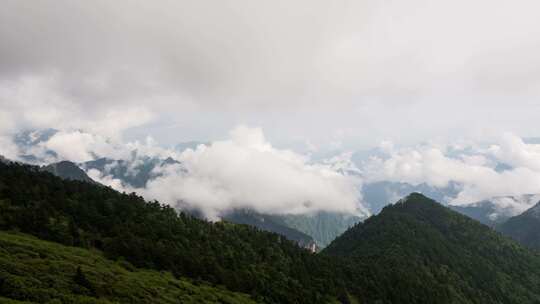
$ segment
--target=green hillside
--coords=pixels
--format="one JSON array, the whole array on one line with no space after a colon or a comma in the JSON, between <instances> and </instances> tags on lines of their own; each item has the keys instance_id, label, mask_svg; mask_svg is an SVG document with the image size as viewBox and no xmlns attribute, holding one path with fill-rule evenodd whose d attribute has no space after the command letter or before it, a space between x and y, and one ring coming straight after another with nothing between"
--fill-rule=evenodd
<instances>
[{"instance_id":1,"label":"green hillside","mask_svg":"<svg viewBox=\"0 0 540 304\"><path fill-rule=\"evenodd\" d=\"M170 272L162 272L138 269L127 262L122 260L116 262L108 260L98 251L65 246L19 233L0 232L0 296L0 303L10 303L7 299L18 300L23 302L48 303L229 303L247 304L255 303L248 295L232 292L203 283L195 283L186 279L175 278Z\"/></svg>"},{"instance_id":2,"label":"green hillside","mask_svg":"<svg viewBox=\"0 0 540 304\"><path fill-rule=\"evenodd\" d=\"M324 250L322 254L346 258L349 264L346 270L349 275L349 291L369 303L375 303L378 299L382 303L540 303L540 256L530 251L486 226L447 208L420 194L413 194L395 204L384 208L380 214L358 224L339 237Z\"/></svg>"},{"instance_id":3,"label":"green hillside","mask_svg":"<svg viewBox=\"0 0 540 304\"><path fill-rule=\"evenodd\" d=\"M200 279L219 285L224 285L227 289L250 294L255 300L270 303L325 303L332 300L338 292L337 281L322 268L317 266L326 263L324 258L312 254L277 234L264 232L252 227L221 222L211 223L177 212L171 207L155 202L148 202L134 194L121 194L109 188L79 181L65 180L31 166L0 164L0 230L16 229L43 239L78 247L99 249L109 258L114 260L123 258L137 267L169 271L176 276Z\"/></svg>"},{"instance_id":4,"label":"green hillside","mask_svg":"<svg viewBox=\"0 0 540 304\"><path fill-rule=\"evenodd\" d=\"M527 247L540 250L540 202L523 213L519 215L512 217L505 222L497 226L496 229L502 233L514 239Z\"/></svg>"}]
</instances>

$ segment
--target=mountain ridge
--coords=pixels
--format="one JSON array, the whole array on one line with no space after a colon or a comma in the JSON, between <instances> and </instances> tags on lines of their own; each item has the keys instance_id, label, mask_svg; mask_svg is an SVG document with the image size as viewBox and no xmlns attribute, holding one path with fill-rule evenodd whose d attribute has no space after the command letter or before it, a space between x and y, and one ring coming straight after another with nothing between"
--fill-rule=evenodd
<instances>
[{"instance_id":1,"label":"mountain ridge","mask_svg":"<svg viewBox=\"0 0 540 304\"><path fill-rule=\"evenodd\" d=\"M369 298L378 298L384 303L427 303L431 302L446 303L537 303L540 299L540 256L496 232L489 227L456 212L418 193L414 193L394 204L387 206L378 214L354 226L331 243L321 254L351 259L356 262L351 264L355 272L369 274L371 281L386 282L371 290L359 287L355 294L372 293ZM374 269L369 265L378 265L379 269ZM512 288L508 288L509 280L512 280ZM416 290L408 293L404 290Z\"/></svg>"},{"instance_id":2,"label":"mountain ridge","mask_svg":"<svg viewBox=\"0 0 540 304\"><path fill-rule=\"evenodd\" d=\"M540 200L538 203L523 213L507 220L507 221L496 227L497 230L526 246L540 251Z\"/></svg>"},{"instance_id":3,"label":"mountain ridge","mask_svg":"<svg viewBox=\"0 0 540 304\"><path fill-rule=\"evenodd\" d=\"M74 163L70 161L62 161L54 163L41 167L41 170L51 173L54 175L64 179L81 181L85 182L94 183L98 183L91 178L86 174L87 173Z\"/></svg>"}]
</instances>

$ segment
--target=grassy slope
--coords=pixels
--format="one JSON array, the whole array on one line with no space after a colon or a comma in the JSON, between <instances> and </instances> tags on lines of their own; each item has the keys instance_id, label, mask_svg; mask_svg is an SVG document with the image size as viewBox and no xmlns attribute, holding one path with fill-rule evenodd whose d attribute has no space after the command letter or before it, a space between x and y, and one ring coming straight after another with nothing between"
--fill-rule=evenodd
<instances>
[{"instance_id":1,"label":"grassy slope","mask_svg":"<svg viewBox=\"0 0 540 304\"><path fill-rule=\"evenodd\" d=\"M232 303L255 303L246 295L203 284L195 284L187 280L174 278L170 273L138 269L125 262L116 262L105 259L99 251L69 247L42 240L23 234L0 231L0 303L23 303L9 299L41 303ZM74 279L78 266L89 283L86 287Z\"/></svg>"}]
</instances>

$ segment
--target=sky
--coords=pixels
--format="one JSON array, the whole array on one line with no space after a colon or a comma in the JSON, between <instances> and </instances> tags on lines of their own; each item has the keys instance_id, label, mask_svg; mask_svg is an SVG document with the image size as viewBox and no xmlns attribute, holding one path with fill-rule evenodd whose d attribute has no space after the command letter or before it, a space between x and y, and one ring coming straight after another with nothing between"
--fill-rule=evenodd
<instances>
[{"instance_id":1,"label":"sky","mask_svg":"<svg viewBox=\"0 0 540 304\"><path fill-rule=\"evenodd\" d=\"M538 115L540 108L540 4L534 0L412 1L374 0L352 1L285 0L267 1L240 0L206 1L139 1L3 0L0 15L0 141L5 156L16 154L9 142L10 136L23 130L51 128L90 135L59 138L70 140L71 147L57 138L49 146L63 151L71 158L88 157L87 144L102 143L92 149L113 153L108 144L112 142L148 146L149 140L163 147L191 140L206 142L231 140L231 130L243 125L260 131L274 149L290 149L302 154L320 151L366 149L390 142L397 147L412 147L425 142L448 145L463 142L496 143L499 148L510 142L522 148L497 156L503 158L509 155L525 169L537 172L537 146L524 144L521 138L538 136ZM371 174L385 178L438 183L457 178L467 181L471 174L454 175L432 169L413 174L397 170L397 161ZM477 178L473 184L509 183L496 172L474 174ZM416 159L410 148L394 152L400 161ZM537 191L535 176L524 178L534 185L505 192ZM437 160L437 152L420 152L422 159ZM481 195L470 195L476 198L500 192L498 186L488 192L484 187ZM458 171L462 164L436 161ZM446 177L436 179L425 172L437 172ZM494 157L494 150L476 152ZM477 159L460 160L468 166ZM523 178L528 172L513 172Z\"/></svg>"},{"instance_id":2,"label":"sky","mask_svg":"<svg viewBox=\"0 0 540 304\"><path fill-rule=\"evenodd\" d=\"M308 141L318 145L339 141L349 145L374 145L384 139L412 143L432 138L449 138L497 136L500 132L512 132L522 136L536 136L540 71L540 20L536 17L540 4L531 0L504 1L498 0L453 1L445 3L419 0L404 1L250 1L246 0L224 1L49 1L5 0L0 15L0 102L2 106L2 128L41 127L71 127L141 139L149 135L168 145L181 141L224 138L229 130L240 124L262 127L274 143L282 145Z\"/></svg>"}]
</instances>

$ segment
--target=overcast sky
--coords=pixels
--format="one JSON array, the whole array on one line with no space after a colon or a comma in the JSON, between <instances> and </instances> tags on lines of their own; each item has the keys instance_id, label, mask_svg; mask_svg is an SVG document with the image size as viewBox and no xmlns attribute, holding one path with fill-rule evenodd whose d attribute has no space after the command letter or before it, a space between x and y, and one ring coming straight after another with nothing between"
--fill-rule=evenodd
<instances>
[{"instance_id":1,"label":"overcast sky","mask_svg":"<svg viewBox=\"0 0 540 304\"><path fill-rule=\"evenodd\" d=\"M44 163L65 159L82 162L96 157L129 158L134 148L142 155L177 157L189 171L171 170L138 192L168 202L187 201L203 209L212 217L224 208L251 206L261 211L301 213L316 210L364 211L361 193L356 193L359 184L384 180L443 187L454 181L464 186L453 202L468 203L494 196L540 193L540 145L522 141L524 137L539 136L540 90L540 3L536 0L464 0L444 1L422 0L372 0L354 1L282 0L266 1L244 0L150 1L2 0L0 14L0 154L16 159L23 153L13 145L11 136L22 130L53 128L61 131L26 153L49 158L48 150L56 151L57 159L44 159ZM350 151L378 146L384 158L372 158L361 164L352 164ZM211 146L180 154L165 147L189 140L215 143ZM344 153L316 164L304 153L338 149ZM120 185L104 172L93 172L93 177L110 185ZM361 179L343 175L343 167L361 173ZM497 164L510 165L510 170L496 171ZM522 211L529 206L521 204L514 209Z\"/></svg>"},{"instance_id":2,"label":"overcast sky","mask_svg":"<svg viewBox=\"0 0 540 304\"><path fill-rule=\"evenodd\" d=\"M383 140L410 143L436 138L491 137L508 131L522 136L537 136L540 88L540 4L533 0L404 1L380 0L346 1L255 1L251 0L193 1L83 1L61 0L47 1L3 0L0 13L0 127L5 133L24 128L54 127L83 129L108 136L123 136L130 139L152 135L159 143L168 144L189 140L210 140L224 138L229 130L240 124L261 127L276 146L307 142L317 145L336 143L361 146L375 145Z\"/></svg>"}]
</instances>

